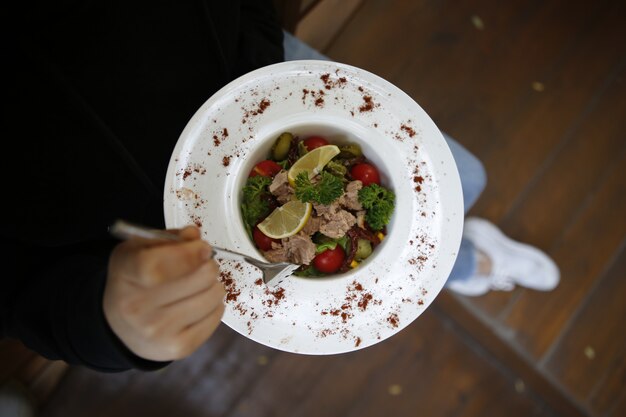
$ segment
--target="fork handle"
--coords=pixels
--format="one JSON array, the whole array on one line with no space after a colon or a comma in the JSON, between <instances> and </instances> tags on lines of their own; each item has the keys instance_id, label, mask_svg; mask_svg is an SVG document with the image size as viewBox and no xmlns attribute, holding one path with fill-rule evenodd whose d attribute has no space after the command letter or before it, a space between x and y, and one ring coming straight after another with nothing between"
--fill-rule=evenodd
<instances>
[{"instance_id":1,"label":"fork handle","mask_svg":"<svg viewBox=\"0 0 626 417\"><path fill-rule=\"evenodd\" d=\"M109 232L116 237L124 240L135 237L153 240L159 240L180 241L182 240L179 235L163 230L150 228L132 223L122 220L118 220L109 228ZM216 255L232 259L240 260L246 262L249 257L240 253L236 252L216 246L212 246L213 252L213 257Z\"/></svg>"}]
</instances>

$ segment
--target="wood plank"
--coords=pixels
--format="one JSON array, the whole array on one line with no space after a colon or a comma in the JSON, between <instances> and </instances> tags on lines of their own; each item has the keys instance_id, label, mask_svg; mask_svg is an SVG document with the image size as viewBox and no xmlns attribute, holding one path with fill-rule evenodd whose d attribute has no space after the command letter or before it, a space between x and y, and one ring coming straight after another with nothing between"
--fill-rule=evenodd
<instances>
[{"instance_id":1,"label":"wood plank","mask_svg":"<svg viewBox=\"0 0 626 417\"><path fill-rule=\"evenodd\" d=\"M81 367L73 367L62 381L55 394L42 409L42 416L78 416L89 415L94 417L117 416L134 416L138 413L154 416L191 415L198 410L181 400L197 383L209 374L213 364L228 351L236 337L236 333L222 324L214 335L190 357L174 363L159 371L151 372L131 371L113 374L100 373Z\"/></svg>"},{"instance_id":2,"label":"wood plank","mask_svg":"<svg viewBox=\"0 0 626 417\"><path fill-rule=\"evenodd\" d=\"M531 94L530 85L540 71L550 67L570 34L565 31L545 31L545 24L554 21L557 13L564 23L575 25L578 19L582 19L583 12L575 5L564 10L554 2L519 2L495 3L487 1L474 2L450 2L436 19L436 27L424 21L424 33L419 36L429 41L417 48L418 54L413 54L412 58L394 80L423 106L440 127L482 157L482 148L492 143L497 143L507 136L511 118L516 114ZM471 23L477 17L485 27L479 30ZM537 48L537 38L543 35L541 47Z\"/></svg>"},{"instance_id":3,"label":"wood plank","mask_svg":"<svg viewBox=\"0 0 626 417\"><path fill-rule=\"evenodd\" d=\"M546 249L553 243L555 237L575 212L579 197L586 194L578 187L568 187L568 179L575 178L590 187L603 162L603 154L622 138L615 134L615 121L623 121L621 98L609 97L605 107L596 113L597 120L589 120L584 132L579 133L581 123L602 99L593 98L599 91L608 89L607 80L615 79L617 74L611 72L617 67L623 65L626 48L609 49L597 48L597 44L609 43L619 35L626 36L626 32L619 23L625 13L619 12L601 25L602 30L588 34L586 40L558 67L564 72L551 82L546 82L547 90L537 95L537 100L528 112L523 115L529 119L512 124L507 145L487 152L483 160L492 179L489 183L474 212L502 223L503 230L514 237ZM500 320L521 292L502 294L491 294L475 301L475 305ZM589 151L590 146L594 152L587 155L594 170L582 170L583 162L574 160ZM559 216L552 216L553 210L566 210ZM613 118L604 117L602 111L609 111ZM588 173L589 177L579 179L578 175ZM596 135L600 136L597 140L588 139ZM549 178L544 177L549 168ZM535 186L540 187L538 192L534 190ZM593 147L596 141L600 146Z\"/></svg>"},{"instance_id":4,"label":"wood plank","mask_svg":"<svg viewBox=\"0 0 626 417\"><path fill-rule=\"evenodd\" d=\"M362 401L355 402L350 412L345 414L349 417L362 416L378 416L382 414L395 416L422 415L454 415L473 416L496 415L518 416L537 415L553 415L540 403L533 402L531 393L516 393L513 375L501 373L497 367L485 357L471 349L461 348L458 337L448 320L427 312L408 331L405 347L396 354L396 359L378 374L361 393Z\"/></svg>"},{"instance_id":5,"label":"wood plank","mask_svg":"<svg viewBox=\"0 0 626 417\"><path fill-rule=\"evenodd\" d=\"M626 395L623 395L618 403L615 408L611 411L610 416L611 417L622 417L626 415Z\"/></svg>"},{"instance_id":6,"label":"wood plank","mask_svg":"<svg viewBox=\"0 0 626 417\"><path fill-rule=\"evenodd\" d=\"M607 165L615 157L615 153L624 142L624 132L626 128L626 85L620 81L626 74L626 59L624 59L619 72L605 88L605 94L599 97L595 107L570 137L565 139L559 150L548 163L547 167L527 186L527 191L501 224L512 234L545 248L553 244L577 213L579 208L601 180ZM555 210L560 216L554 216Z\"/></svg>"},{"instance_id":7,"label":"wood plank","mask_svg":"<svg viewBox=\"0 0 626 417\"><path fill-rule=\"evenodd\" d=\"M317 4L299 21L295 33L296 36L315 49L319 51L325 51L330 44L341 31L349 20L362 4L364 0L323 0Z\"/></svg>"},{"instance_id":8,"label":"wood plank","mask_svg":"<svg viewBox=\"0 0 626 417\"><path fill-rule=\"evenodd\" d=\"M290 416L290 409L303 400L313 386L319 382L319 378L325 368L332 359L327 357L319 357L298 355L281 352L275 356L266 371L232 409L226 416L232 417L239 416L253 417L258 416Z\"/></svg>"},{"instance_id":9,"label":"wood plank","mask_svg":"<svg viewBox=\"0 0 626 417\"><path fill-rule=\"evenodd\" d=\"M497 221L501 220L511 209L530 178L541 170L542 166L546 161L550 162L550 154L559 149L559 144L575 130L595 104L593 99L614 76L613 70L623 63L626 53L626 44L614 42L626 35L626 3L617 2L602 10L602 18L591 22L584 36L558 66L553 69L553 76L545 81L545 92L536 95L536 100L529 104L527 111L519 114L516 119L511 121L509 136L505 142L493 144L483 159L488 172L503 180L490 182L476 208L483 216ZM598 44L613 46L609 48L598 48Z\"/></svg>"},{"instance_id":10,"label":"wood plank","mask_svg":"<svg viewBox=\"0 0 626 417\"><path fill-rule=\"evenodd\" d=\"M624 381L626 381L626 354L623 354L617 363L611 365L605 378L600 384L592 395L589 401L589 407L595 415L602 416L607 415L615 404L621 397L626 397L626 385Z\"/></svg>"},{"instance_id":11,"label":"wood plank","mask_svg":"<svg viewBox=\"0 0 626 417\"><path fill-rule=\"evenodd\" d=\"M546 369L566 387L570 393L582 401L587 399L598 382L603 380L605 376L626 354L626 335L623 331L623 322L619 318L626 318L626 279L626 240L625 240L612 268L602 279L596 289L587 299L584 306L572 320L573 324L547 358ZM609 408L618 398L607 399Z\"/></svg>"},{"instance_id":12,"label":"wood plank","mask_svg":"<svg viewBox=\"0 0 626 417\"><path fill-rule=\"evenodd\" d=\"M444 291L438 297L433 307L440 311L455 322L463 334L472 339L483 348L497 361L503 364L514 374L531 390L540 394L542 399L559 415L573 417L582 417L587 415L584 410L582 404L571 400L569 395L555 379L547 377L540 370L536 369L534 361L520 349L510 343L510 338L496 332L496 330L470 311L465 303L466 299L458 297L448 291Z\"/></svg>"},{"instance_id":13,"label":"wood plank","mask_svg":"<svg viewBox=\"0 0 626 417\"><path fill-rule=\"evenodd\" d=\"M218 416L227 415L243 397L247 396L248 392L258 379L264 375L280 353L277 351L247 339L240 335L236 335L236 339L232 346L219 357L214 359L211 368L188 389L187 395L182 396L180 400L195 410L191 416ZM173 409L169 415L173 415L177 410Z\"/></svg>"},{"instance_id":14,"label":"wood plank","mask_svg":"<svg viewBox=\"0 0 626 417\"><path fill-rule=\"evenodd\" d=\"M394 78L412 58L412 50L418 50L421 44L419 39L425 40L419 35L429 26L424 23L436 21L436 17L441 13L440 7L432 7L433 1L405 2L399 1L367 0L355 15L348 26L341 32L341 36L336 39L326 52L332 59L359 67L373 72L393 82L398 81ZM407 43L411 43L411 48L407 48Z\"/></svg>"},{"instance_id":15,"label":"wood plank","mask_svg":"<svg viewBox=\"0 0 626 417\"><path fill-rule=\"evenodd\" d=\"M406 338L401 336L392 338L380 344L364 350L349 354L334 356L324 368L323 373L317 382L310 389L306 397L291 409L291 415L302 417L323 415L327 416L332 415L342 416L347 414L353 404L363 401L362 391L371 379L376 378L380 370L388 366L389 362L393 361L396 353L405 343Z\"/></svg>"},{"instance_id":16,"label":"wood plank","mask_svg":"<svg viewBox=\"0 0 626 417\"><path fill-rule=\"evenodd\" d=\"M626 233L626 220L623 215L626 210L626 179L623 175L623 168L626 164L626 143L624 143L612 165L612 169L608 172L595 193L589 196L589 204L580 215L576 222L565 232L558 243L549 253L560 267L562 279L559 285L554 291L546 293L526 291L520 296L505 323L514 331L517 340L532 357L540 358L560 333L581 302L588 294L598 275L602 273L605 264L614 257Z\"/></svg>"}]
</instances>

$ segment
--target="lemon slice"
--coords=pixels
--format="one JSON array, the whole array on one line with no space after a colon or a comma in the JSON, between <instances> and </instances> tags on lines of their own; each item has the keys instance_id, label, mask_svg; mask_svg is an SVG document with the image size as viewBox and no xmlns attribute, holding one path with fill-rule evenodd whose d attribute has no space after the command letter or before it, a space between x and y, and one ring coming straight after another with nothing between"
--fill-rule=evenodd
<instances>
[{"instance_id":1,"label":"lemon slice","mask_svg":"<svg viewBox=\"0 0 626 417\"><path fill-rule=\"evenodd\" d=\"M298 233L305 225L310 217L312 209L311 203L305 203L295 200L288 202L282 206L277 208L264 220L257 225L260 231L270 238L279 239L292 236Z\"/></svg>"},{"instance_id":2,"label":"lemon slice","mask_svg":"<svg viewBox=\"0 0 626 417\"><path fill-rule=\"evenodd\" d=\"M339 148L334 145L326 145L317 148L309 152L295 162L288 172L288 181L293 187L295 184L295 178L302 172L307 172L310 179L311 178L320 173L326 164L340 152Z\"/></svg>"}]
</instances>

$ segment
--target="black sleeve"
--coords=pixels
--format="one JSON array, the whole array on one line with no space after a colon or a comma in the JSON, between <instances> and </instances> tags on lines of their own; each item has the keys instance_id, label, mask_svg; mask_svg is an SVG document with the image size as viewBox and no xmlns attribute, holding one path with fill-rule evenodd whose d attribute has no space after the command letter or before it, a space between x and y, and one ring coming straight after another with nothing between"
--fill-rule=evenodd
<instances>
[{"instance_id":1,"label":"black sleeve","mask_svg":"<svg viewBox=\"0 0 626 417\"><path fill-rule=\"evenodd\" d=\"M240 29L238 51L238 76L260 67L284 61L283 33L276 16L272 1L268 0L241 0Z\"/></svg>"},{"instance_id":2,"label":"black sleeve","mask_svg":"<svg viewBox=\"0 0 626 417\"><path fill-rule=\"evenodd\" d=\"M62 6L48 6L58 12L49 16L47 9L33 17L24 9L22 30L13 34L16 46L6 60L12 76L5 78L8 91L5 96L10 108L5 127L5 161L0 166L0 175L11 183L8 220L0 233L4 248L1 258L5 272L0 285L0 336L17 338L42 355L103 371L118 371L132 368L157 369L166 363L146 361L131 353L112 332L101 309L108 257L115 242L108 239L106 228L116 217L161 228L163 223L162 190L167 164L176 139L195 110L231 77L283 59L282 34L270 1L186 2L116 2L79 0ZM219 71L219 56L224 57L222 64L237 71Z\"/></svg>"},{"instance_id":3,"label":"black sleeve","mask_svg":"<svg viewBox=\"0 0 626 417\"><path fill-rule=\"evenodd\" d=\"M14 272L14 278L6 281L2 293L2 331L4 336L20 339L25 345L50 359L60 359L72 364L83 365L102 372L115 372L135 368L151 371L165 366L169 362L155 362L143 359L134 354L117 338L106 321L102 307L102 298L106 277L108 253L113 242L102 242L70 250L64 248L65 256L57 254L57 249L18 244L5 248L6 259Z\"/></svg>"}]
</instances>

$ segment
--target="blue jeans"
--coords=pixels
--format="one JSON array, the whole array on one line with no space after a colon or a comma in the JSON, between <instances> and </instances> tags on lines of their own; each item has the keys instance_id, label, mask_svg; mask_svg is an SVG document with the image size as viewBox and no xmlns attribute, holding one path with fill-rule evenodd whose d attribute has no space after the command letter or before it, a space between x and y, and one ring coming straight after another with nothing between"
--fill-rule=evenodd
<instances>
[{"instance_id":1,"label":"blue jeans","mask_svg":"<svg viewBox=\"0 0 626 417\"><path fill-rule=\"evenodd\" d=\"M486 173L483 164L471 153L447 134L442 133L452 153L459 171L463 194L465 214L472 207L482 192L486 184ZM476 257L473 245L468 239L462 239L458 255L448 281L465 280L472 276L476 267ZM286 61L308 59L328 60L330 59L291 35L285 31L284 45Z\"/></svg>"}]
</instances>

